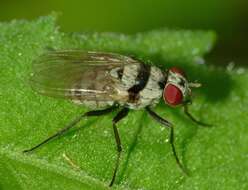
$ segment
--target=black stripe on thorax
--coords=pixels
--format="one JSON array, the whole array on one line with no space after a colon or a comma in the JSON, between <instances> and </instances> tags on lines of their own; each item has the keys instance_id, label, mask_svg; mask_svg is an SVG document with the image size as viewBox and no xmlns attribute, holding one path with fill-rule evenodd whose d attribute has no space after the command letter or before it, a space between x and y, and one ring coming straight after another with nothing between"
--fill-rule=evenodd
<instances>
[{"instance_id":1,"label":"black stripe on thorax","mask_svg":"<svg viewBox=\"0 0 248 190\"><path fill-rule=\"evenodd\" d=\"M135 85L134 85L128 89L129 96L129 100L130 102L134 102L138 100L139 98L139 92L143 90L145 87L149 79L151 68L151 67L152 66L141 63L140 62L140 67L138 71L138 74L135 80L136 81Z\"/></svg>"},{"instance_id":2,"label":"black stripe on thorax","mask_svg":"<svg viewBox=\"0 0 248 190\"><path fill-rule=\"evenodd\" d=\"M124 68L119 68L121 69L117 70L117 74L119 79L121 80L123 76Z\"/></svg>"}]
</instances>

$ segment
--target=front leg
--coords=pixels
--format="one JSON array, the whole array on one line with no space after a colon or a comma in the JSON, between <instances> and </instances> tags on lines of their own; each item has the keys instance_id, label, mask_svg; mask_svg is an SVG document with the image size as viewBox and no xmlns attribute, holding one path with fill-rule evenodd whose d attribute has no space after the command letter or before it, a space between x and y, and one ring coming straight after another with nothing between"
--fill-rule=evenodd
<instances>
[{"instance_id":1,"label":"front leg","mask_svg":"<svg viewBox=\"0 0 248 190\"><path fill-rule=\"evenodd\" d=\"M196 119L189 113L188 106L189 105L185 104L183 105L184 111L184 113L195 123L201 126L206 127L211 127L212 125L204 123L200 121L199 121Z\"/></svg>"}]
</instances>

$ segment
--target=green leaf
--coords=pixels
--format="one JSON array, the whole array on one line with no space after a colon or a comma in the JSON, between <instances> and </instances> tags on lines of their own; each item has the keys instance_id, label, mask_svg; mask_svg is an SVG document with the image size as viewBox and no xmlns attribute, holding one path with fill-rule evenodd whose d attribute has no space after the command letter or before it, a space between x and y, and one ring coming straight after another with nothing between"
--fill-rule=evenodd
<instances>
[{"instance_id":1,"label":"green leaf","mask_svg":"<svg viewBox=\"0 0 248 190\"><path fill-rule=\"evenodd\" d=\"M203 88L194 90L194 102L190 109L193 114L202 121L214 124L213 128L201 128L193 123L185 116L180 108L173 109L161 102L155 109L160 115L172 122L175 126L176 146L180 158L190 172L189 178L183 175L176 164L168 140L168 132L149 118L143 110L133 111L118 125L123 147L121 166L118 172L114 188L121 189L247 189L248 172L248 137L247 101L248 95L247 87L248 75L246 69L232 69L226 70L199 64L203 62L202 56L210 50L215 40L214 32L206 31L172 30L164 29L131 35L104 33L66 34L59 31L55 23L56 19L53 15L40 18L34 21L15 21L0 24L0 104L1 108L0 117L0 189L95 189L108 189L108 184L111 179L116 156L116 147L111 124L111 119L116 112L104 117L84 119L78 127L72 130L65 135L45 145L31 154L23 154L22 151L38 143L61 128L86 109L63 100L50 98L36 94L32 91L27 82L33 60L48 48L59 49L80 49L116 52L139 57L148 62L166 68L174 65L181 66L192 81L197 80L203 84Z\"/></svg>"}]
</instances>

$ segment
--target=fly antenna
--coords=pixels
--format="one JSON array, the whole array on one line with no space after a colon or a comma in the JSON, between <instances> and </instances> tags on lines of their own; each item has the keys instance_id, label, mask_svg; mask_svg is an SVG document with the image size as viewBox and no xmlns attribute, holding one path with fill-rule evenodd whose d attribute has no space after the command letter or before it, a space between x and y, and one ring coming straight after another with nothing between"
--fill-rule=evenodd
<instances>
[{"instance_id":1,"label":"fly antenna","mask_svg":"<svg viewBox=\"0 0 248 190\"><path fill-rule=\"evenodd\" d=\"M202 84L197 82L190 82L189 85L189 87L196 88L198 88L202 86Z\"/></svg>"}]
</instances>

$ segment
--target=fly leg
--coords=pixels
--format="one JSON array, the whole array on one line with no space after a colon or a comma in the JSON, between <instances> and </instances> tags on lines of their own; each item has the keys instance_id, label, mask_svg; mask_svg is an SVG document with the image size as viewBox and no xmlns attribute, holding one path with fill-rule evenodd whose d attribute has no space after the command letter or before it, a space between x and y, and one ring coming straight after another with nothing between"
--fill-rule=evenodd
<instances>
[{"instance_id":1,"label":"fly leg","mask_svg":"<svg viewBox=\"0 0 248 190\"><path fill-rule=\"evenodd\" d=\"M212 125L204 123L200 121L199 121L196 119L189 113L188 107L186 104L182 107L184 108L184 113L195 123L201 126L207 127L211 127Z\"/></svg>"},{"instance_id":2,"label":"fly leg","mask_svg":"<svg viewBox=\"0 0 248 190\"><path fill-rule=\"evenodd\" d=\"M172 124L158 115L148 107L146 107L146 110L151 117L156 121L161 124L161 125L170 129L170 136L169 141L171 145L173 153L173 155L175 159L177 164L184 174L188 175L186 170L180 161L178 157L174 143L174 128Z\"/></svg>"},{"instance_id":3,"label":"fly leg","mask_svg":"<svg viewBox=\"0 0 248 190\"><path fill-rule=\"evenodd\" d=\"M35 146L29 149L23 151L24 153L31 152L41 146L47 143L53 139L58 137L62 135L68 131L69 129L73 128L76 124L80 122L82 118L86 117L95 116L99 116L107 114L113 111L116 107L115 104L114 106L101 110L90 111L83 114L74 119L74 120L63 128L58 131L54 134L43 141Z\"/></svg>"},{"instance_id":4,"label":"fly leg","mask_svg":"<svg viewBox=\"0 0 248 190\"><path fill-rule=\"evenodd\" d=\"M120 137L118 131L116 124L122 119L128 115L129 109L127 108L123 108L113 119L113 121L112 119L114 133L116 142L117 150L117 155L116 162L113 174L112 179L109 185L111 187L113 184L115 180L116 174L117 173L120 161L120 158L122 149Z\"/></svg>"}]
</instances>

